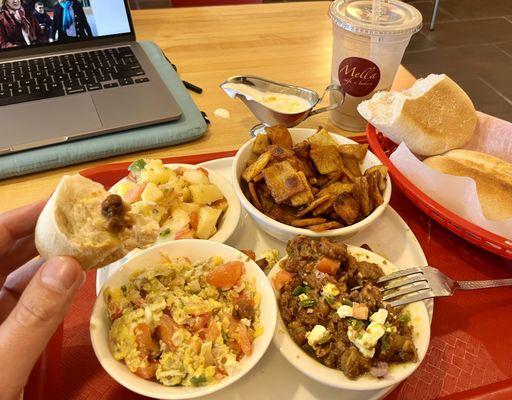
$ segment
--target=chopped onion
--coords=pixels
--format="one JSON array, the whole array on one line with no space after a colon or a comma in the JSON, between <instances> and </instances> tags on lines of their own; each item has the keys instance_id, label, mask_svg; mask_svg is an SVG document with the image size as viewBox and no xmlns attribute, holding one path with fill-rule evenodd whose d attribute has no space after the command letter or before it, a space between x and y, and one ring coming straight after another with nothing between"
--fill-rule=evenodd
<instances>
[{"instance_id":1,"label":"chopped onion","mask_svg":"<svg viewBox=\"0 0 512 400\"><path fill-rule=\"evenodd\" d=\"M385 376L387 374L388 370L388 366L387 362L379 361L376 366L371 368L370 370L370 374L374 376L374 377L381 378Z\"/></svg>"}]
</instances>

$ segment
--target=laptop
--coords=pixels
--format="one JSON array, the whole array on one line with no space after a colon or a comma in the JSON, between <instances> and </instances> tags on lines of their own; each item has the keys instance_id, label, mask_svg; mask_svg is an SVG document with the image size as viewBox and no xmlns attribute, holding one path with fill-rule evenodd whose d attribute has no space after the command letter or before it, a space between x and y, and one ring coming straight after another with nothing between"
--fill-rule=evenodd
<instances>
[{"instance_id":1,"label":"laptop","mask_svg":"<svg viewBox=\"0 0 512 400\"><path fill-rule=\"evenodd\" d=\"M2 133L0 137L0 154L4 154L152 124L175 120L181 116L180 108L141 47L136 40L127 0L45 0L41 2L26 0L4 0L0 10L0 119L2 123Z\"/></svg>"}]
</instances>

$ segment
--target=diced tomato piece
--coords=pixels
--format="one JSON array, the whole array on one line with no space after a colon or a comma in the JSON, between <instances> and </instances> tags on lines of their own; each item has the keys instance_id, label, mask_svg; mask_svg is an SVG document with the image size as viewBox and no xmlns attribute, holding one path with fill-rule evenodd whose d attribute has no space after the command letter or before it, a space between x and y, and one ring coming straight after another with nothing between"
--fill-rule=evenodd
<instances>
[{"instance_id":1,"label":"diced tomato piece","mask_svg":"<svg viewBox=\"0 0 512 400\"><path fill-rule=\"evenodd\" d=\"M135 327L134 331L137 343L137 347L143 358L147 358L151 354L156 354L160 351L158 344L153 340L151 335L151 331L148 325L141 323Z\"/></svg>"},{"instance_id":2,"label":"diced tomato piece","mask_svg":"<svg viewBox=\"0 0 512 400\"><path fill-rule=\"evenodd\" d=\"M317 262L316 267L316 269L321 272L332 275L335 275L338 270L340 267L340 261L324 256Z\"/></svg>"},{"instance_id":3,"label":"diced tomato piece","mask_svg":"<svg viewBox=\"0 0 512 400\"><path fill-rule=\"evenodd\" d=\"M141 200L141 195L145 188L146 184L141 184L143 185L137 185L128 191L123 195L123 200L131 204L133 203Z\"/></svg>"},{"instance_id":4,"label":"diced tomato piece","mask_svg":"<svg viewBox=\"0 0 512 400\"><path fill-rule=\"evenodd\" d=\"M273 279L275 288L279 291L293 278L293 274L289 272L284 270L280 270L274 277Z\"/></svg>"},{"instance_id":5,"label":"diced tomato piece","mask_svg":"<svg viewBox=\"0 0 512 400\"><path fill-rule=\"evenodd\" d=\"M247 356L251 356L252 352L252 336L247 328L244 324L240 323L239 322L237 329L237 333L235 337L243 353Z\"/></svg>"},{"instance_id":6,"label":"diced tomato piece","mask_svg":"<svg viewBox=\"0 0 512 400\"><path fill-rule=\"evenodd\" d=\"M175 234L175 240L186 239L193 239L195 234L195 230L191 229L185 229L181 231L180 231Z\"/></svg>"},{"instance_id":7,"label":"diced tomato piece","mask_svg":"<svg viewBox=\"0 0 512 400\"><path fill-rule=\"evenodd\" d=\"M135 372L135 374L144 379L145 379L149 380L154 378L156 374L156 372L158 368L158 362L154 361L152 363L151 361L147 367L139 367Z\"/></svg>"},{"instance_id":8,"label":"diced tomato piece","mask_svg":"<svg viewBox=\"0 0 512 400\"><path fill-rule=\"evenodd\" d=\"M211 313L205 313L207 314L202 314L192 317L187 318L185 325L188 330L193 333L197 332L202 329L206 327L208 325L211 318Z\"/></svg>"},{"instance_id":9,"label":"diced tomato piece","mask_svg":"<svg viewBox=\"0 0 512 400\"><path fill-rule=\"evenodd\" d=\"M211 271L207 274L206 281L210 284L219 288L228 289L234 286L238 281L244 272L244 263L240 261L232 261L216 267Z\"/></svg>"},{"instance_id":10,"label":"diced tomato piece","mask_svg":"<svg viewBox=\"0 0 512 400\"><path fill-rule=\"evenodd\" d=\"M202 167L198 167L200 168L196 168L200 171L207 177L209 177L209 172L204 168Z\"/></svg>"},{"instance_id":11,"label":"diced tomato piece","mask_svg":"<svg viewBox=\"0 0 512 400\"><path fill-rule=\"evenodd\" d=\"M130 181L135 182L137 181L137 178L135 174L131 171L130 171L126 179Z\"/></svg>"},{"instance_id":12,"label":"diced tomato piece","mask_svg":"<svg viewBox=\"0 0 512 400\"><path fill-rule=\"evenodd\" d=\"M189 215L190 220L189 224L191 229L196 230L197 230L198 223L199 213L198 211L192 211Z\"/></svg>"},{"instance_id":13,"label":"diced tomato piece","mask_svg":"<svg viewBox=\"0 0 512 400\"><path fill-rule=\"evenodd\" d=\"M216 324L213 318L210 321L205 333L205 337L209 340L213 342L221 333Z\"/></svg>"},{"instance_id":14,"label":"diced tomato piece","mask_svg":"<svg viewBox=\"0 0 512 400\"><path fill-rule=\"evenodd\" d=\"M178 328L172 317L166 314L163 314L160 320L160 324L157 326L156 331L158 339L162 341L167 345L169 349L174 349L175 347L172 341L172 337Z\"/></svg>"},{"instance_id":15,"label":"diced tomato piece","mask_svg":"<svg viewBox=\"0 0 512 400\"><path fill-rule=\"evenodd\" d=\"M250 250L239 250L243 253L249 257L250 259L255 260L256 260L256 256L254 251Z\"/></svg>"}]
</instances>

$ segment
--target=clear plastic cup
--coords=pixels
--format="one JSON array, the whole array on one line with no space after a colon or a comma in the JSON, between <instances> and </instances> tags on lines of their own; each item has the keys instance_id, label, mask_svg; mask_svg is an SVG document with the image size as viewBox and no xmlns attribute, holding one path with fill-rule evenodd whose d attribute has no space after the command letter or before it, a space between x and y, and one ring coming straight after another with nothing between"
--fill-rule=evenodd
<instances>
[{"instance_id":1,"label":"clear plastic cup","mask_svg":"<svg viewBox=\"0 0 512 400\"><path fill-rule=\"evenodd\" d=\"M382 2L380 15L372 12L372 0L334 0L330 7L329 14L333 21L333 49L331 83L341 85L345 92L345 100L340 107L330 112L330 119L336 125L348 131L364 131L366 122L357 111L357 105L372 96L375 91L389 90L392 84L406 48L413 34L421 29L422 16L420 12L412 6L397 0Z\"/></svg>"}]
</instances>

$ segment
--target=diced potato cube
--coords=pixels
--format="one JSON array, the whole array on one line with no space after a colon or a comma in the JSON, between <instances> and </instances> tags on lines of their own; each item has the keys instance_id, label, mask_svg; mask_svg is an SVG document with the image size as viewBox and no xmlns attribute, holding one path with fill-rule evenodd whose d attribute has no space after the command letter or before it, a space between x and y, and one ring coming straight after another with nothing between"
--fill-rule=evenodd
<instances>
[{"instance_id":1,"label":"diced potato cube","mask_svg":"<svg viewBox=\"0 0 512 400\"><path fill-rule=\"evenodd\" d=\"M211 204L212 207L218 209L219 209L223 212L225 212L228 208L228 202L226 198L222 198L222 199L216 201Z\"/></svg>"},{"instance_id":2,"label":"diced potato cube","mask_svg":"<svg viewBox=\"0 0 512 400\"><path fill-rule=\"evenodd\" d=\"M134 188L134 187L138 185L135 182L126 180L126 181L119 184L117 186L115 189L116 194L117 194L122 197L130 190Z\"/></svg>"},{"instance_id":3,"label":"diced potato cube","mask_svg":"<svg viewBox=\"0 0 512 400\"><path fill-rule=\"evenodd\" d=\"M156 185L167 183L169 179L174 172L162 166L160 159L160 164L149 164L156 160L151 160L146 166L144 170L141 171L140 175L142 180L146 182L150 182Z\"/></svg>"},{"instance_id":4,"label":"diced potato cube","mask_svg":"<svg viewBox=\"0 0 512 400\"><path fill-rule=\"evenodd\" d=\"M329 145L337 146L336 142L327 131L323 128L319 128L317 132L315 134L308 138L308 141L312 144L319 146L331 146Z\"/></svg>"},{"instance_id":5,"label":"diced potato cube","mask_svg":"<svg viewBox=\"0 0 512 400\"><path fill-rule=\"evenodd\" d=\"M162 226L162 230L163 229L169 228L172 233L176 233L189 228L190 219L187 211L183 209L175 209L172 213L170 218L168 218Z\"/></svg>"},{"instance_id":6,"label":"diced potato cube","mask_svg":"<svg viewBox=\"0 0 512 400\"><path fill-rule=\"evenodd\" d=\"M159 205L154 204L150 204L143 201L139 201L131 204L131 209L134 213L143 215L154 220L159 223L166 212L167 214L167 209Z\"/></svg>"},{"instance_id":7,"label":"diced potato cube","mask_svg":"<svg viewBox=\"0 0 512 400\"><path fill-rule=\"evenodd\" d=\"M149 203L156 203L164 197L164 193L153 183L151 182L146 185L146 186L144 190L141 195L142 200Z\"/></svg>"},{"instance_id":8,"label":"diced potato cube","mask_svg":"<svg viewBox=\"0 0 512 400\"><path fill-rule=\"evenodd\" d=\"M200 239L209 239L216 231L216 225L222 211L209 206L203 206L199 211L198 224L196 232L196 236Z\"/></svg>"},{"instance_id":9,"label":"diced potato cube","mask_svg":"<svg viewBox=\"0 0 512 400\"><path fill-rule=\"evenodd\" d=\"M200 205L208 205L214 202L223 198L223 195L217 186L210 184L204 185L203 183L198 185L191 185L189 188L193 198L193 202Z\"/></svg>"},{"instance_id":10,"label":"diced potato cube","mask_svg":"<svg viewBox=\"0 0 512 400\"><path fill-rule=\"evenodd\" d=\"M182 190L182 198L183 202L188 202L192 201L192 196L189 187L184 187Z\"/></svg>"},{"instance_id":11,"label":"diced potato cube","mask_svg":"<svg viewBox=\"0 0 512 400\"><path fill-rule=\"evenodd\" d=\"M191 185L198 184L208 184L210 183L208 177L201 171L197 169L196 170L190 169L186 170L185 170L183 174L183 178L187 183Z\"/></svg>"},{"instance_id":12,"label":"diced potato cube","mask_svg":"<svg viewBox=\"0 0 512 400\"><path fill-rule=\"evenodd\" d=\"M201 207L197 204L193 203L183 203L179 205L179 209L180 208L186 211L189 215L194 212L198 213L200 208Z\"/></svg>"}]
</instances>

